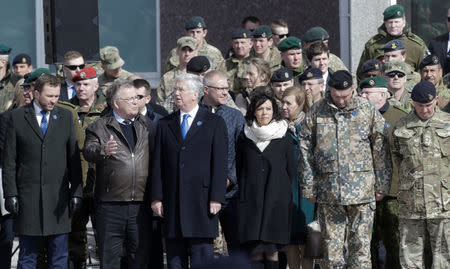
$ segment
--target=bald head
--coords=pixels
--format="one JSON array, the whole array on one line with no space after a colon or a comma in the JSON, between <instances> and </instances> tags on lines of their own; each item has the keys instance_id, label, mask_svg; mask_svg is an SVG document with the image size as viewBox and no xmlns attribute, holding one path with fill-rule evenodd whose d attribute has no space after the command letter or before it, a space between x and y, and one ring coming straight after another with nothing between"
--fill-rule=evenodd
<instances>
[{"instance_id":1,"label":"bald head","mask_svg":"<svg viewBox=\"0 0 450 269\"><path fill-rule=\"evenodd\" d=\"M215 70L211 70L205 74L204 80L204 97L203 101L204 101L206 105L214 106L223 105L225 104L228 95L228 91L229 87L227 77L224 73Z\"/></svg>"}]
</instances>

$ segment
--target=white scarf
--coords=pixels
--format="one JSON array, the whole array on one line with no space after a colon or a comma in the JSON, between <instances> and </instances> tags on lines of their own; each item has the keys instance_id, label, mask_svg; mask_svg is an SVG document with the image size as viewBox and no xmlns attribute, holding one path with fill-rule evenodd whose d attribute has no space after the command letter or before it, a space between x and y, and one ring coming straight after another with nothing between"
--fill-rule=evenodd
<instances>
[{"instance_id":1,"label":"white scarf","mask_svg":"<svg viewBox=\"0 0 450 269\"><path fill-rule=\"evenodd\" d=\"M258 126L255 120L251 126L245 125L244 130L246 137L253 141L262 153L268 145L272 139L282 138L285 134L288 127L288 123L284 120L279 121L274 121L264 126Z\"/></svg>"}]
</instances>

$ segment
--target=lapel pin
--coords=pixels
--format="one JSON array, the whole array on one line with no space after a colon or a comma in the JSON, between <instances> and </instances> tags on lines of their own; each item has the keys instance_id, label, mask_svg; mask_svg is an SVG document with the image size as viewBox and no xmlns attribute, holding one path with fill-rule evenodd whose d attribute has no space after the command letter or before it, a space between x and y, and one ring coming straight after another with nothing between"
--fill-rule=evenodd
<instances>
[{"instance_id":1,"label":"lapel pin","mask_svg":"<svg viewBox=\"0 0 450 269\"><path fill-rule=\"evenodd\" d=\"M57 115L53 115L53 119L56 120L57 119Z\"/></svg>"},{"instance_id":2,"label":"lapel pin","mask_svg":"<svg viewBox=\"0 0 450 269\"><path fill-rule=\"evenodd\" d=\"M201 126L202 125L202 121L198 121L197 124L197 126Z\"/></svg>"}]
</instances>

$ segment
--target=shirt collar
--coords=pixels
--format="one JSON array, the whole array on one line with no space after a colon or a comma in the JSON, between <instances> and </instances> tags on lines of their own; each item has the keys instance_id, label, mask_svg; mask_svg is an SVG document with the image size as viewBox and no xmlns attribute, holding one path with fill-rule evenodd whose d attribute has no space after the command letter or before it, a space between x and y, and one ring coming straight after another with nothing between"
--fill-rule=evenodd
<instances>
[{"instance_id":1,"label":"shirt collar","mask_svg":"<svg viewBox=\"0 0 450 269\"><path fill-rule=\"evenodd\" d=\"M41 112L43 109L39 107L36 103L36 99L33 100L33 105L35 112L35 114L42 116Z\"/></svg>"},{"instance_id":2,"label":"shirt collar","mask_svg":"<svg viewBox=\"0 0 450 269\"><path fill-rule=\"evenodd\" d=\"M180 117L183 118L184 114L189 114L192 119L194 119L197 113L199 108L198 104L196 104L196 105L192 110L188 112L183 112L185 111L180 110Z\"/></svg>"},{"instance_id":3,"label":"shirt collar","mask_svg":"<svg viewBox=\"0 0 450 269\"><path fill-rule=\"evenodd\" d=\"M126 120L121 117L113 110L113 114L116 120L121 124L124 124L122 123ZM134 122L134 118L133 118L129 120L133 121L131 122Z\"/></svg>"}]
</instances>

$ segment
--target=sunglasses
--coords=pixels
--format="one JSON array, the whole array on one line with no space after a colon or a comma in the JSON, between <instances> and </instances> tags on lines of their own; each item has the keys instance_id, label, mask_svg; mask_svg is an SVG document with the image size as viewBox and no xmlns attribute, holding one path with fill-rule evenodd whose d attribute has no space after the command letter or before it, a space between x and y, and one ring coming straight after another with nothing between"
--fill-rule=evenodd
<instances>
[{"instance_id":1,"label":"sunglasses","mask_svg":"<svg viewBox=\"0 0 450 269\"><path fill-rule=\"evenodd\" d=\"M396 76L399 78L401 78L405 76L405 74L400 72L394 71L395 72L391 72L387 74L386 75L390 78L394 78Z\"/></svg>"},{"instance_id":2,"label":"sunglasses","mask_svg":"<svg viewBox=\"0 0 450 269\"><path fill-rule=\"evenodd\" d=\"M80 70L83 69L85 66L85 64L80 64L82 65L65 65L66 69L67 67L68 69L73 71L77 69L78 67Z\"/></svg>"},{"instance_id":3,"label":"sunglasses","mask_svg":"<svg viewBox=\"0 0 450 269\"><path fill-rule=\"evenodd\" d=\"M287 37L289 37L289 33L285 34L279 34L281 35L277 34L273 34L276 35L281 39Z\"/></svg>"}]
</instances>

